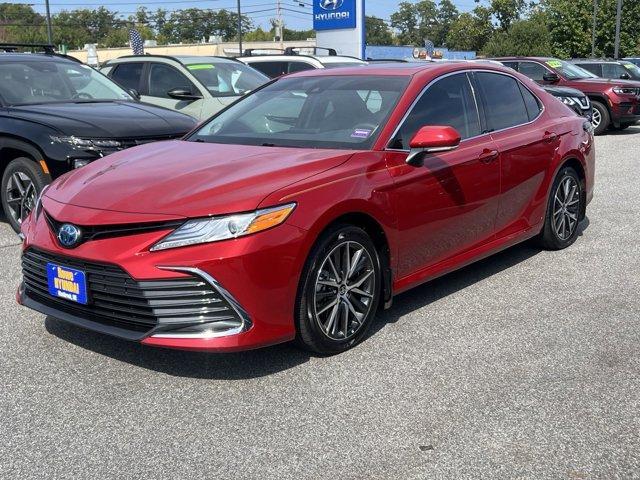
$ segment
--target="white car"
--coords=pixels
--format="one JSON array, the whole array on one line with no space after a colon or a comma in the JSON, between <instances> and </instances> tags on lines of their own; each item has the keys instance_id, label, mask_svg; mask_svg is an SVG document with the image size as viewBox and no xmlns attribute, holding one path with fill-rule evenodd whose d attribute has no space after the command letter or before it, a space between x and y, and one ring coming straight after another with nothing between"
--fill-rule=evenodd
<instances>
[{"instance_id":1,"label":"white car","mask_svg":"<svg viewBox=\"0 0 640 480\"><path fill-rule=\"evenodd\" d=\"M365 65L368 63L354 57L337 55L336 51L332 49L326 49L319 47L289 47L283 51L276 50L282 54L272 54L273 50L269 49L245 50L245 56L238 58L238 60L256 69L271 78L276 78L288 74L307 70L359 66ZM316 54L320 50L329 53L323 56Z\"/></svg>"},{"instance_id":2,"label":"white car","mask_svg":"<svg viewBox=\"0 0 640 480\"><path fill-rule=\"evenodd\" d=\"M261 73L234 59L209 56L179 56L144 55L140 56L126 56L106 62L99 70L123 87L136 94L143 102L175 110L189 115L199 120L207 119L243 95L266 83L270 79Z\"/></svg>"}]
</instances>

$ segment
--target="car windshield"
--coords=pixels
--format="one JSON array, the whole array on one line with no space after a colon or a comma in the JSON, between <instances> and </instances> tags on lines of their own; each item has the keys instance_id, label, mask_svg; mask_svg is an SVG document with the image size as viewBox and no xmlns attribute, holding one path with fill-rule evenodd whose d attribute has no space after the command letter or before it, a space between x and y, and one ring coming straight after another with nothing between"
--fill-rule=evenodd
<instances>
[{"instance_id":1,"label":"car windshield","mask_svg":"<svg viewBox=\"0 0 640 480\"><path fill-rule=\"evenodd\" d=\"M126 91L104 76L88 66L69 61L23 61L19 62L0 62L0 96L8 105L26 105L59 102L87 102L125 100L134 100Z\"/></svg>"},{"instance_id":2,"label":"car windshield","mask_svg":"<svg viewBox=\"0 0 640 480\"><path fill-rule=\"evenodd\" d=\"M640 79L640 68L636 65L630 62L621 62L622 66L629 71L629 76L633 79Z\"/></svg>"},{"instance_id":3,"label":"car windshield","mask_svg":"<svg viewBox=\"0 0 640 480\"><path fill-rule=\"evenodd\" d=\"M191 136L188 140L230 144L324 148L370 149L409 81L409 77L385 76L359 76L324 76L283 78L249 95L211 119Z\"/></svg>"},{"instance_id":4,"label":"car windshield","mask_svg":"<svg viewBox=\"0 0 640 480\"><path fill-rule=\"evenodd\" d=\"M237 96L245 94L257 88L267 82L269 78L254 69L239 62L211 62L186 65L187 69L203 84L212 95L216 97L229 96Z\"/></svg>"},{"instance_id":5,"label":"car windshield","mask_svg":"<svg viewBox=\"0 0 640 480\"><path fill-rule=\"evenodd\" d=\"M590 78L598 78L597 76L586 70L576 65L566 61L555 59L553 59L546 62L548 66L556 70L557 72L568 80L574 80Z\"/></svg>"}]
</instances>

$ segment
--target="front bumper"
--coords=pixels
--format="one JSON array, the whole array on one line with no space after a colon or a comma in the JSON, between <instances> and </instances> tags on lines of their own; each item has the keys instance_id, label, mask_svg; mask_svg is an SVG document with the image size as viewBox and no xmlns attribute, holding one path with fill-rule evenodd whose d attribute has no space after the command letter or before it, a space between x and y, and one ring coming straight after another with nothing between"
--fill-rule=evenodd
<instances>
[{"instance_id":1,"label":"front bumper","mask_svg":"<svg viewBox=\"0 0 640 480\"><path fill-rule=\"evenodd\" d=\"M89 305L81 310L71 301L47 297L46 284L36 293L29 286L29 273L25 270L24 279L17 293L18 302L42 313L85 328L149 345L173 348L224 352L256 348L292 340L295 335L293 316L298 281L302 268L299 258L305 258L305 232L286 223L274 229L238 239L150 253L149 247L169 232L157 231L88 241L71 250L60 248L42 213L36 218L30 217L23 226L24 240L23 259L31 251L42 252L73 268L82 263L108 265L123 272L131 279L126 285L136 303L130 310L136 313L140 301L147 295L139 287L189 279L204 282L213 296L221 298L233 314L233 319L222 328L180 328L197 326L199 316L204 324L212 314L208 310L199 315L201 304L189 308L189 317L173 312L169 320L158 313L155 323L132 326L122 321L122 308L111 303L105 305L104 292L89 286ZM87 215L77 211L81 207L66 206L56 213L56 220L69 222ZM117 308L113 323L107 318L109 308ZM97 276L96 284L117 283ZM92 282L92 273L88 273L88 283ZM116 301L122 302L122 291Z\"/></svg>"}]
</instances>

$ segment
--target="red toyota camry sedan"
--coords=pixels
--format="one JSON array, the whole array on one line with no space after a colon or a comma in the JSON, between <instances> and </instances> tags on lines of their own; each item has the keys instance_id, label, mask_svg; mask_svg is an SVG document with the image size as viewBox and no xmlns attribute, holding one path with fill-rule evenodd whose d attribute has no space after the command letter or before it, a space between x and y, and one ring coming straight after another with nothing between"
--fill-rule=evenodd
<instances>
[{"instance_id":1,"label":"red toyota camry sedan","mask_svg":"<svg viewBox=\"0 0 640 480\"><path fill-rule=\"evenodd\" d=\"M17 296L22 305L82 327L153 346L212 351L230 351L250 349L293 340L315 353L330 354L349 349L364 338L379 308L390 306L393 295L535 236L544 248L561 249L574 243L594 186L594 144L591 126L527 78L513 71L489 64L449 64L377 66L306 72L278 79L238 101L180 140L145 145L111 155L57 179L44 193L23 227L22 281Z\"/></svg>"}]
</instances>

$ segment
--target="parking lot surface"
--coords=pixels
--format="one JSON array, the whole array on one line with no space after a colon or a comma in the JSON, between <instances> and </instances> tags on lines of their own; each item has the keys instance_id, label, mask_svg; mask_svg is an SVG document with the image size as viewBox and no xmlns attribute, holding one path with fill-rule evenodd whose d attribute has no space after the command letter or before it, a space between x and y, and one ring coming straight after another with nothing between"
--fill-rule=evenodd
<instances>
[{"instance_id":1,"label":"parking lot surface","mask_svg":"<svg viewBox=\"0 0 640 480\"><path fill-rule=\"evenodd\" d=\"M310 357L288 345L240 354L216 355L153 349L88 332L16 305L14 293L20 279L19 242L6 223L0 223L0 361L0 478L364 478L640 479L640 207L640 127L597 138L596 192L578 241L566 251L546 252L529 245L518 246L397 297L392 309L380 314L369 339L351 351L329 358Z\"/></svg>"}]
</instances>

